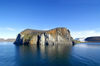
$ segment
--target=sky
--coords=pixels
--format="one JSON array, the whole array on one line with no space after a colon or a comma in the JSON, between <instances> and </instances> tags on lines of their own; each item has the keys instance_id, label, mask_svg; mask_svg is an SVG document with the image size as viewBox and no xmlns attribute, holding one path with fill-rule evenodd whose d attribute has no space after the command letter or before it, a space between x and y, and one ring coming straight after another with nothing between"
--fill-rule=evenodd
<instances>
[{"instance_id":1,"label":"sky","mask_svg":"<svg viewBox=\"0 0 100 66\"><path fill-rule=\"evenodd\" d=\"M51 29L57 27L65 27L70 30L71 34L73 38L85 37L94 36L100 36L100 0L0 0L0 38L16 38L17 34L21 32L23 30L28 28L33 29L46 30Z\"/></svg>"}]
</instances>

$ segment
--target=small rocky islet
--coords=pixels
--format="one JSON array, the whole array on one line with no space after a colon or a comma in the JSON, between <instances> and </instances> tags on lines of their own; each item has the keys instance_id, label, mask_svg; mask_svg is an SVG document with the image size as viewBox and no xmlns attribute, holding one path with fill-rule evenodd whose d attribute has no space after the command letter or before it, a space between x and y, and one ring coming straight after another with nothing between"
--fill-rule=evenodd
<instances>
[{"instance_id":1,"label":"small rocky islet","mask_svg":"<svg viewBox=\"0 0 100 66\"><path fill-rule=\"evenodd\" d=\"M68 29L64 27L58 27L60 28L56 28L49 30L39 30L27 29L18 34L18 35L14 43L14 44L19 45L27 45L27 44L31 45L35 44L40 45L56 45L61 44L72 45L73 44L73 40L70 34L70 33L69 29Z\"/></svg>"}]
</instances>

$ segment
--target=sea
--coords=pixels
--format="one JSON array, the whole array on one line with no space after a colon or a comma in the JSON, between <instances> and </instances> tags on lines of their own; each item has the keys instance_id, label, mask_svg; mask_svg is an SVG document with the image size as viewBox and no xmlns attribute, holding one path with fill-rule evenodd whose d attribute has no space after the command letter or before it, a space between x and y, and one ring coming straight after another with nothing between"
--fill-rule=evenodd
<instances>
[{"instance_id":1,"label":"sea","mask_svg":"<svg viewBox=\"0 0 100 66\"><path fill-rule=\"evenodd\" d=\"M0 42L0 66L100 66L100 43L83 43L77 44L73 46L61 45L53 45L51 46L47 45L49 46L37 45L15 45L11 42Z\"/></svg>"}]
</instances>

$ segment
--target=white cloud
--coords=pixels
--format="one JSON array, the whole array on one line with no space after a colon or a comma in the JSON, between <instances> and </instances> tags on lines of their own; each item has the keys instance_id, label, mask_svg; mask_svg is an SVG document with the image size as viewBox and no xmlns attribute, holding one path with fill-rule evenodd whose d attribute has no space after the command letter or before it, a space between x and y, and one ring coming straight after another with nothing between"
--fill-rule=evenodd
<instances>
[{"instance_id":1,"label":"white cloud","mask_svg":"<svg viewBox=\"0 0 100 66\"><path fill-rule=\"evenodd\" d=\"M84 31L72 31L71 35L72 35L73 38L80 38L84 37L84 38L92 36L100 36L100 32L95 30L88 30Z\"/></svg>"},{"instance_id":2,"label":"white cloud","mask_svg":"<svg viewBox=\"0 0 100 66\"><path fill-rule=\"evenodd\" d=\"M45 30L50 30L48 29L42 29Z\"/></svg>"},{"instance_id":3,"label":"white cloud","mask_svg":"<svg viewBox=\"0 0 100 66\"><path fill-rule=\"evenodd\" d=\"M10 31L15 31L15 29L13 28L7 27L6 29Z\"/></svg>"},{"instance_id":4,"label":"white cloud","mask_svg":"<svg viewBox=\"0 0 100 66\"><path fill-rule=\"evenodd\" d=\"M11 38L15 38L17 34L17 32L14 28L8 27L0 27L0 38L6 38L4 39Z\"/></svg>"},{"instance_id":5,"label":"white cloud","mask_svg":"<svg viewBox=\"0 0 100 66\"><path fill-rule=\"evenodd\" d=\"M3 31L15 31L15 29L10 27L0 27L0 30Z\"/></svg>"}]
</instances>

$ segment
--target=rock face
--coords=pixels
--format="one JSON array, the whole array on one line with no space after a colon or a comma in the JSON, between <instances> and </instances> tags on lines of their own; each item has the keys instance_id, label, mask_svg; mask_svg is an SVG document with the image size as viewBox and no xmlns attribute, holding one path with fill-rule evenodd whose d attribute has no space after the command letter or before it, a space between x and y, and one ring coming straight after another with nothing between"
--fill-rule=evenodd
<instances>
[{"instance_id":1,"label":"rock face","mask_svg":"<svg viewBox=\"0 0 100 66\"><path fill-rule=\"evenodd\" d=\"M68 29L64 28L57 28L53 29L46 31L37 30L27 29L23 31L19 34L18 35L15 42L13 43L18 45L21 44L32 44L45 45L50 45L59 44L63 44L72 45L72 39L70 35L70 31Z\"/></svg>"},{"instance_id":2,"label":"rock face","mask_svg":"<svg viewBox=\"0 0 100 66\"><path fill-rule=\"evenodd\" d=\"M85 41L90 42L100 42L100 36L96 36L94 37L87 37L85 40Z\"/></svg>"}]
</instances>

